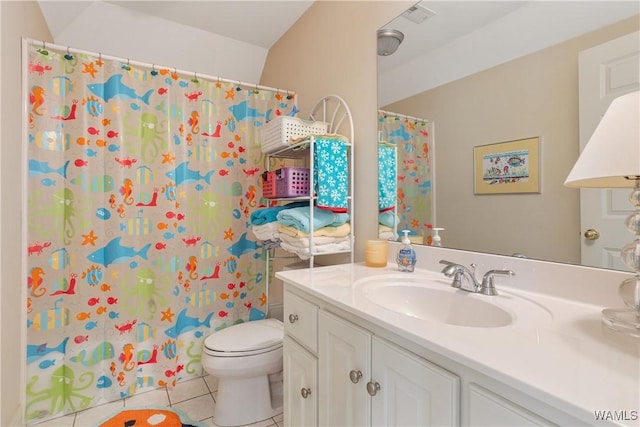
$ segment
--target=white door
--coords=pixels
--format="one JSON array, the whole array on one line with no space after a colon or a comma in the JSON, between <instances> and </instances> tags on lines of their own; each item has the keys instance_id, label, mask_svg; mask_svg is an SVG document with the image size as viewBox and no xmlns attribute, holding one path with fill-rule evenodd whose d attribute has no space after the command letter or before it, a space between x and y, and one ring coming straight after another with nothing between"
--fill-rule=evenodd
<instances>
[{"instance_id":1,"label":"white door","mask_svg":"<svg viewBox=\"0 0 640 427\"><path fill-rule=\"evenodd\" d=\"M460 381L457 376L431 363L374 336L372 340L372 383L374 384L372 400L372 425L389 427L396 426L450 426L459 425L460 403Z\"/></svg>"},{"instance_id":2,"label":"white door","mask_svg":"<svg viewBox=\"0 0 640 427\"><path fill-rule=\"evenodd\" d=\"M371 416L370 397L366 390L366 384L370 377L371 337L369 332L340 318L320 310L318 317L318 324L319 396L319 425L335 427L344 426L365 426L370 425Z\"/></svg>"},{"instance_id":3,"label":"white door","mask_svg":"<svg viewBox=\"0 0 640 427\"><path fill-rule=\"evenodd\" d=\"M640 89L640 33L636 32L581 52L579 56L579 91L580 147L582 151L612 100L624 94ZM628 198L631 189L602 190L594 189L581 189L580 197L581 203L581 261L583 265L621 270L630 270L624 264L620 256L620 249L635 238L627 229L624 223L626 216L633 211ZM596 230L600 236L591 240L584 235L589 230Z\"/></svg>"}]
</instances>

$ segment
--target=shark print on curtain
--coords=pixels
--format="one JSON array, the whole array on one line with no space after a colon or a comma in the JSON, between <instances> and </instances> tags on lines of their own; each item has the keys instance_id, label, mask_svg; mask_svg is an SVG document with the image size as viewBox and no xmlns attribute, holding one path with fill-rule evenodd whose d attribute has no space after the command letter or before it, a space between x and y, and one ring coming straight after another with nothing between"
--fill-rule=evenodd
<instances>
[{"instance_id":1,"label":"shark print on curtain","mask_svg":"<svg viewBox=\"0 0 640 427\"><path fill-rule=\"evenodd\" d=\"M433 123L429 121L401 115L384 111L378 111L378 129L381 140L396 146L397 160L396 168L397 172L397 202L398 230L408 229L417 234L428 235L427 229L431 229L434 210L432 192L433 170L433 159L431 154L433 147L432 129Z\"/></svg>"},{"instance_id":2,"label":"shark print on curtain","mask_svg":"<svg viewBox=\"0 0 640 427\"><path fill-rule=\"evenodd\" d=\"M132 395L142 389L175 385L178 380L203 374L200 359L202 342L209 333L235 323L265 317L266 305L263 252L249 232L250 213L261 205L259 183L264 161L257 135L258 128L276 115L295 113L295 99L293 95L179 74L175 70L147 68L87 54L75 53L36 43L28 44L27 99L28 126L26 215L28 252L26 269L27 365L25 419L33 421Z\"/></svg>"}]
</instances>

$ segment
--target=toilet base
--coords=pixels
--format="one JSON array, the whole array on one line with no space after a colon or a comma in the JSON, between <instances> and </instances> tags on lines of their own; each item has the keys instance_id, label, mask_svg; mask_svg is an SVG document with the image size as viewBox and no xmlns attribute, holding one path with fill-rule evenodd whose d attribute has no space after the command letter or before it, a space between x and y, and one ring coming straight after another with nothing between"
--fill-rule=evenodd
<instances>
[{"instance_id":1,"label":"toilet base","mask_svg":"<svg viewBox=\"0 0 640 427\"><path fill-rule=\"evenodd\" d=\"M234 427L253 423L267 419L283 412L281 391L272 397L272 386L277 386L277 383L271 384L267 375L258 378L238 379L226 379L219 378L216 402L213 417L215 424L221 427ZM273 403L276 407L272 405L272 400L276 400Z\"/></svg>"}]
</instances>

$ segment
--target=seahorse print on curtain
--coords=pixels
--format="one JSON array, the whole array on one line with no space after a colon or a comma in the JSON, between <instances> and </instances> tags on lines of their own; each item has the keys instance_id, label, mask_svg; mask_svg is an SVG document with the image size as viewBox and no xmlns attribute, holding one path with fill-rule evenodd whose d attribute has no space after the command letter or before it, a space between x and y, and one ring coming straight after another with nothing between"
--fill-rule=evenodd
<instances>
[{"instance_id":1,"label":"seahorse print on curtain","mask_svg":"<svg viewBox=\"0 0 640 427\"><path fill-rule=\"evenodd\" d=\"M433 146L432 131L432 122L405 117L391 113L378 111L378 129L381 139L397 147L397 213L399 222L396 230L409 229L418 233L422 232L426 234L428 229L432 224L433 201L432 194L433 168L433 160L431 152Z\"/></svg>"},{"instance_id":2,"label":"seahorse print on curtain","mask_svg":"<svg viewBox=\"0 0 640 427\"><path fill-rule=\"evenodd\" d=\"M34 420L84 408L131 395L142 389L174 385L178 380L203 374L200 359L202 341L213 331L235 323L265 317L264 252L249 232L250 212L261 204L260 175L264 169L257 129L278 114L292 114L295 96L177 73L167 69L144 68L87 54L72 53L36 43L28 45L27 115L28 123L26 218L27 226L27 359L26 420Z\"/></svg>"}]
</instances>

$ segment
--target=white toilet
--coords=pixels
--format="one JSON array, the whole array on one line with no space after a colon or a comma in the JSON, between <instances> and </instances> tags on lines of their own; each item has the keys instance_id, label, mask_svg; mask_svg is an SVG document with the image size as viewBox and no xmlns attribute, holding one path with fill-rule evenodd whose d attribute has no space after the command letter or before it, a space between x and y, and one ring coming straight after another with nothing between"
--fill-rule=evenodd
<instances>
[{"instance_id":1,"label":"white toilet","mask_svg":"<svg viewBox=\"0 0 640 427\"><path fill-rule=\"evenodd\" d=\"M219 379L217 396L214 411L214 422L220 426L238 426L252 423L272 417L282 412L282 394L283 347L284 326L279 319L268 318L234 325L214 333L205 339L201 361L206 372Z\"/></svg>"}]
</instances>

